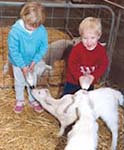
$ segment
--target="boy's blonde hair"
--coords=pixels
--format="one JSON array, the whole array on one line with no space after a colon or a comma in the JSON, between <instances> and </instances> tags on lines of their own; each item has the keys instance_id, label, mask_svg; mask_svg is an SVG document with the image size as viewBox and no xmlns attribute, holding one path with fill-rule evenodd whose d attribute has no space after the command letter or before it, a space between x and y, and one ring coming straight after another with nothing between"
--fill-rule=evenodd
<instances>
[{"instance_id":1,"label":"boy's blonde hair","mask_svg":"<svg viewBox=\"0 0 124 150\"><path fill-rule=\"evenodd\" d=\"M20 17L23 19L24 23L25 23L33 27L37 27L44 23L46 16L45 9L41 4L40 2L29 2L25 4L22 8L20 13Z\"/></svg>"},{"instance_id":2,"label":"boy's blonde hair","mask_svg":"<svg viewBox=\"0 0 124 150\"><path fill-rule=\"evenodd\" d=\"M98 33L98 36L101 36L102 32L102 30L101 19L99 18L92 17L88 17L86 18L80 23L79 28L79 33L82 37L84 30L86 30L90 29L95 31L97 35Z\"/></svg>"}]
</instances>

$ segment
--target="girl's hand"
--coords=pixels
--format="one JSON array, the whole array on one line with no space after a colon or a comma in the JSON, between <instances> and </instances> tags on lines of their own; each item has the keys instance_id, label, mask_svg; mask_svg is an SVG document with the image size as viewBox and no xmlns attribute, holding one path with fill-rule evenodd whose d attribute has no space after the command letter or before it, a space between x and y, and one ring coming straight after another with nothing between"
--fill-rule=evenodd
<instances>
[{"instance_id":1,"label":"girl's hand","mask_svg":"<svg viewBox=\"0 0 124 150\"><path fill-rule=\"evenodd\" d=\"M28 72L29 70L29 67L27 66L23 68L22 69L23 74L25 77Z\"/></svg>"},{"instance_id":2,"label":"girl's hand","mask_svg":"<svg viewBox=\"0 0 124 150\"><path fill-rule=\"evenodd\" d=\"M33 72L35 64L35 62L32 62L29 67L29 71L32 72Z\"/></svg>"}]
</instances>

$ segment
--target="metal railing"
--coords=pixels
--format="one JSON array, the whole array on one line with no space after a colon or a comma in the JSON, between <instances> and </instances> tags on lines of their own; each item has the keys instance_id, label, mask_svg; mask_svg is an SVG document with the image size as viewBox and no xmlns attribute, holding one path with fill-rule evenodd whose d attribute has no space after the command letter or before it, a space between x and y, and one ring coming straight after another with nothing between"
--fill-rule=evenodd
<instances>
[{"instance_id":1,"label":"metal railing","mask_svg":"<svg viewBox=\"0 0 124 150\"><path fill-rule=\"evenodd\" d=\"M106 45L109 58L110 62L108 69L104 77L104 81L105 80L108 78L111 66L112 61L114 38L113 36L115 23L115 15L112 9L109 7L105 5L97 4L72 4L71 2L65 1L67 2L59 3L47 3L43 2L42 4L46 7L47 13L47 17L45 25L49 27L53 27L64 31L70 34L71 32L72 36L79 36L78 33L78 26L82 19L83 19L87 16L91 16L100 17L102 21L103 25L104 30L103 31L103 36L102 40L108 45ZM19 13L20 9L24 3L25 2L10 2L0 1L0 26L11 26L14 21L19 17ZM104 26L104 24L107 28L107 30ZM1 34L1 38L3 38L2 36Z\"/></svg>"}]
</instances>

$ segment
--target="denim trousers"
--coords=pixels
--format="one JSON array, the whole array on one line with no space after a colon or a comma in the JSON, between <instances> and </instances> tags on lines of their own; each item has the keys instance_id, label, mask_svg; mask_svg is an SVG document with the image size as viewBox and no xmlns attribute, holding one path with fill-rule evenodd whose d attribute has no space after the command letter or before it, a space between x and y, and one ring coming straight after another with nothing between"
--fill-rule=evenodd
<instances>
[{"instance_id":1,"label":"denim trousers","mask_svg":"<svg viewBox=\"0 0 124 150\"><path fill-rule=\"evenodd\" d=\"M67 82L66 82L64 86L62 97L63 96L66 94L73 94L80 89L82 88L78 85L75 85L71 83ZM92 84L88 89L87 91L93 90L94 88L94 86Z\"/></svg>"}]
</instances>

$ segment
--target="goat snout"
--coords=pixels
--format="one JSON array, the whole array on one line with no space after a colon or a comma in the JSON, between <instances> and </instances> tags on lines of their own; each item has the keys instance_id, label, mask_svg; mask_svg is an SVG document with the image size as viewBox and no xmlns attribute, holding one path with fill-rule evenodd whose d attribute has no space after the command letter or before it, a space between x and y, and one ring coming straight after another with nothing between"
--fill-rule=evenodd
<instances>
[{"instance_id":1,"label":"goat snout","mask_svg":"<svg viewBox=\"0 0 124 150\"><path fill-rule=\"evenodd\" d=\"M30 86L30 89L34 89L35 88L34 84L33 86Z\"/></svg>"}]
</instances>

